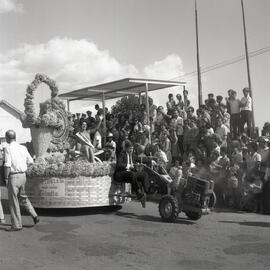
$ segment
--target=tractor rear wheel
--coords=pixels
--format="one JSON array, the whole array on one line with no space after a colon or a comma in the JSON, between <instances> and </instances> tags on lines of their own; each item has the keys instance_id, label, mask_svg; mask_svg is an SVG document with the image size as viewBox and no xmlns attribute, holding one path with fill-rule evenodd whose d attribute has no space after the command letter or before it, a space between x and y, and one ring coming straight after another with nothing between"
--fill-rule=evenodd
<instances>
[{"instance_id":1,"label":"tractor rear wheel","mask_svg":"<svg viewBox=\"0 0 270 270\"><path fill-rule=\"evenodd\" d=\"M174 222L178 216L179 212L179 207L178 200L173 196L170 195L166 195L162 197L159 203L159 212L161 217L163 221L168 222Z\"/></svg>"}]
</instances>

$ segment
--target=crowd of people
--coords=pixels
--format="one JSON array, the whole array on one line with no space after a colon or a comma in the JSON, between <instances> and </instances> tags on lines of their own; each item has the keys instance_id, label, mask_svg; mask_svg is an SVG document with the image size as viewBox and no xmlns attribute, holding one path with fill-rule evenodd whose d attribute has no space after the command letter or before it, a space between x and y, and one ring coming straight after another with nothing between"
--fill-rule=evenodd
<instances>
[{"instance_id":1,"label":"crowd of people","mask_svg":"<svg viewBox=\"0 0 270 270\"><path fill-rule=\"evenodd\" d=\"M239 99L236 91L230 89L226 98L209 93L204 103L195 110L191 103L186 89L175 97L170 92L165 108L161 106L156 106L150 97L149 102L149 119L148 119L145 103L135 104L130 108L123 108L117 115L112 113L106 108L105 112L96 104L96 113L93 117L91 111L81 114L75 114L70 116L74 134L79 133L91 141L95 150L105 149L105 160L116 160L125 149L125 145L132 145L137 158L151 157L173 178L172 190L185 183L185 180L190 173L203 178L212 179L215 183L215 190L218 204L248 210L261 211L260 198L265 184L269 179L270 155L269 148L269 139L265 137L258 137L252 130L252 99L248 88L243 88L243 97ZM106 130L105 134L103 118L104 114L106 118ZM86 149L81 149L88 154L88 145ZM87 154L91 161L94 158Z\"/></svg>"}]
</instances>

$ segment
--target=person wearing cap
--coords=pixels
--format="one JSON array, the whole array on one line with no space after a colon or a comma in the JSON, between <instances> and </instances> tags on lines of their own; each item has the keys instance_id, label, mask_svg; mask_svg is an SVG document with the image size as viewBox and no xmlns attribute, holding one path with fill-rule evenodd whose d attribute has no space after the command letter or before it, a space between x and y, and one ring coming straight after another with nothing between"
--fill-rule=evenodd
<instances>
[{"instance_id":1,"label":"person wearing cap","mask_svg":"<svg viewBox=\"0 0 270 270\"><path fill-rule=\"evenodd\" d=\"M241 110L241 132L245 132L244 131L245 124L247 124L247 134L250 138L251 134L251 130L252 112L252 99L250 96L250 91L248 87L245 87L243 90L244 97L241 100L241 106L240 104Z\"/></svg>"},{"instance_id":2,"label":"person wearing cap","mask_svg":"<svg viewBox=\"0 0 270 270\"><path fill-rule=\"evenodd\" d=\"M222 104L223 97L221 95L217 95L219 96L216 96L216 102L218 107L225 105L224 104L223 102Z\"/></svg>"},{"instance_id":3,"label":"person wearing cap","mask_svg":"<svg viewBox=\"0 0 270 270\"><path fill-rule=\"evenodd\" d=\"M105 155L105 160L111 160L109 161L115 160L116 156L116 144L114 140L113 139L113 135L110 131L107 135L107 141L104 147Z\"/></svg>"},{"instance_id":4,"label":"person wearing cap","mask_svg":"<svg viewBox=\"0 0 270 270\"><path fill-rule=\"evenodd\" d=\"M214 94L213 93L209 93L208 95L208 99L207 104L209 105L216 102L214 98Z\"/></svg>"},{"instance_id":5,"label":"person wearing cap","mask_svg":"<svg viewBox=\"0 0 270 270\"><path fill-rule=\"evenodd\" d=\"M114 181L121 183L131 183L132 189L132 191L136 193L137 198L141 203L143 208L145 208L146 204L146 191L148 190L149 186L147 175L145 173L136 171L134 166L134 162L138 159L137 158L134 153L134 148L132 142L128 140L126 140L124 150L122 150L122 151L117 159L116 167L114 175Z\"/></svg>"}]
</instances>

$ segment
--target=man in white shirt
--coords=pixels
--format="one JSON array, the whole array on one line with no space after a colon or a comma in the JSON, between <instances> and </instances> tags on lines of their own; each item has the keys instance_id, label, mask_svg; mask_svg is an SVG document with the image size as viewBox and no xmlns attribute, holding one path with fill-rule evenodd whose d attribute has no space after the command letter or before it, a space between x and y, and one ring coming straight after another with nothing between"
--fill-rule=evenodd
<instances>
[{"instance_id":1,"label":"man in white shirt","mask_svg":"<svg viewBox=\"0 0 270 270\"><path fill-rule=\"evenodd\" d=\"M247 124L247 134L250 138L251 134L251 129L252 111L252 99L249 94L250 92L249 88L245 87L243 90L244 97L241 100L241 131L243 134L244 130L245 124Z\"/></svg>"},{"instance_id":2,"label":"man in white shirt","mask_svg":"<svg viewBox=\"0 0 270 270\"><path fill-rule=\"evenodd\" d=\"M5 157L4 168L5 180L8 191L9 203L11 218L11 227L8 231L17 231L22 229L22 224L19 200L32 217L35 224L39 222L39 219L34 209L25 192L26 175L27 165L34 162L26 148L16 142L16 133L12 130L8 130L5 135L8 145L4 148Z\"/></svg>"}]
</instances>

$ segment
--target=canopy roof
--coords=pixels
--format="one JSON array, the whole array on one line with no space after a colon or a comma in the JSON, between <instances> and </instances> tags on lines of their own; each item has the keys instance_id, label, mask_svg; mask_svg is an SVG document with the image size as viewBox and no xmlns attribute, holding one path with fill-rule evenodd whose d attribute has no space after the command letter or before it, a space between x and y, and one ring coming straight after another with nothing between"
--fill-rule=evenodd
<instances>
[{"instance_id":1,"label":"canopy roof","mask_svg":"<svg viewBox=\"0 0 270 270\"><path fill-rule=\"evenodd\" d=\"M80 100L84 99L102 101L104 93L104 99L112 99L119 98L125 96L134 94L138 94L146 91L146 83L148 86L148 91L152 91L164 88L185 85L185 82L181 82L160 80L145 79L131 78L127 78L123 79L110 82L75 90L65 93L58 95L62 98L70 101L75 100Z\"/></svg>"}]
</instances>

